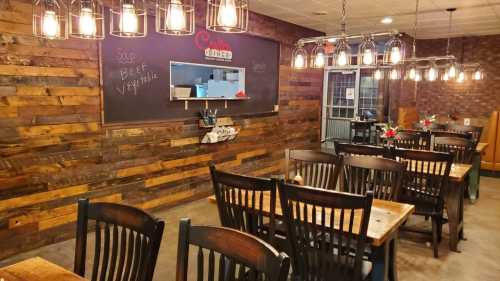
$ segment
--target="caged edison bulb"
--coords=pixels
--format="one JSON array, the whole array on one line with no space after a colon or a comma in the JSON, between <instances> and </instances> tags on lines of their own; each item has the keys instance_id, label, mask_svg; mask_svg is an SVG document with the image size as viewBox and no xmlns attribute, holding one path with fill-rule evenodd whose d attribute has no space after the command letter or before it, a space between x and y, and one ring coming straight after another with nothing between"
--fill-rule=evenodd
<instances>
[{"instance_id":1,"label":"caged edison bulb","mask_svg":"<svg viewBox=\"0 0 500 281\"><path fill-rule=\"evenodd\" d=\"M374 73L374 78L377 80L381 80L382 78L382 73L380 69L376 69L376 71Z\"/></svg>"},{"instance_id":2,"label":"caged edison bulb","mask_svg":"<svg viewBox=\"0 0 500 281\"><path fill-rule=\"evenodd\" d=\"M234 27L237 25L238 21L237 14L236 5L234 0L221 0L218 12L217 21L217 22L220 26L227 27Z\"/></svg>"},{"instance_id":3,"label":"caged edison bulb","mask_svg":"<svg viewBox=\"0 0 500 281\"><path fill-rule=\"evenodd\" d=\"M298 54L298 56L297 54L294 60L294 66L297 68L304 68L305 66L305 59L303 55L302 54Z\"/></svg>"},{"instance_id":4,"label":"caged edison bulb","mask_svg":"<svg viewBox=\"0 0 500 281\"><path fill-rule=\"evenodd\" d=\"M185 29L186 29L186 15L181 2L178 0L173 0L169 5L168 7L166 21L166 28L170 30L177 31L181 31Z\"/></svg>"},{"instance_id":5,"label":"caged edison bulb","mask_svg":"<svg viewBox=\"0 0 500 281\"><path fill-rule=\"evenodd\" d=\"M88 8L82 8L81 11L79 19L79 29L81 34L85 36L95 36L96 32L96 24L92 9Z\"/></svg>"},{"instance_id":6,"label":"caged edison bulb","mask_svg":"<svg viewBox=\"0 0 500 281\"><path fill-rule=\"evenodd\" d=\"M120 20L120 27L122 32L125 33L137 33L138 29L138 19L134 6L131 4L123 4L122 7L122 12Z\"/></svg>"},{"instance_id":7,"label":"caged edison bulb","mask_svg":"<svg viewBox=\"0 0 500 281\"><path fill-rule=\"evenodd\" d=\"M437 69L433 66L431 66L428 71L427 75L427 79L430 81L435 81L437 79L438 73Z\"/></svg>"},{"instance_id":8,"label":"caged edison bulb","mask_svg":"<svg viewBox=\"0 0 500 281\"><path fill-rule=\"evenodd\" d=\"M398 64L401 60L401 51L399 47L392 47L391 49L390 58L390 62L393 64Z\"/></svg>"},{"instance_id":9,"label":"caged edison bulb","mask_svg":"<svg viewBox=\"0 0 500 281\"><path fill-rule=\"evenodd\" d=\"M324 66L325 64L325 58L324 53L320 52L316 55L314 63L316 67L320 67L320 68Z\"/></svg>"},{"instance_id":10,"label":"caged edison bulb","mask_svg":"<svg viewBox=\"0 0 500 281\"><path fill-rule=\"evenodd\" d=\"M58 36L59 34L59 28L60 30L59 22L56 15L55 11L50 10L46 10L45 13L43 17L42 30L43 35L44 35L49 38L54 38Z\"/></svg>"},{"instance_id":11,"label":"caged edison bulb","mask_svg":"<svg viewBox=\"0 0 500 281\"><path fill-rule=\"evenodd\" d=\"M398 79L399 74L397 70L396 69L392 69L390 73L390 78L391 80L395 80Z\"/></svg>"},{"instance_id":12,"label":"caged edison bulb","mask_svg":"<svg viewBox=\"0 0 500 281\"><path fill-rule=\"evenodd\" d=\"M368 65L369 65L373 64L374 60L373 59L373 54L371 50L369 49L365 49L364 51L362 60L363 64Z\"/></svg>"},{"instance_id":13,"label":"caged edison bulb","mask_svg":"<svg viewBox=\"0 0 500 281\"><path fill-rule=\"evenodd\" d=\"M342 66L348 65L347 64L347 55L345 51L340 51L337 58L337 65Z\"/></svg>"}]
</instances>

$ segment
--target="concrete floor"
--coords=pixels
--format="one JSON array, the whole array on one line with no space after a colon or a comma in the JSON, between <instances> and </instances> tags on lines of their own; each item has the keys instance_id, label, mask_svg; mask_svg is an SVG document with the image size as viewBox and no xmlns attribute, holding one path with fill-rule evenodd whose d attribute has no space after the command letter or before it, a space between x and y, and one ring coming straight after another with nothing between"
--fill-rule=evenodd
<instances>
[{"instance_id":1,"label":"concrete floor","mask_svg":"<svg viewBox=\"0 0 500 281\"><path fill-rule=\"evenodd\" d=\"M464 280L471 281L500 281L500 178L481 177L481 197L477 203L473 205L467 202L465 208L465 231L466 241L461 241L459 245L461 253L449 252L448 247L447 225L444 226L444 237L440 247L440 259L432 258L432 250L426 244L426 240L419 237L405 237L400 239L398 251L398 271L400 280L417 281L445 280L456 281ZM154 279L158 281L166 281L175 279L178 222L180 218L187 217L191 218L193 224L200 224L219 225L218 216L216 206L203 199L166 210L154 213L166 221L166 225ZM47 246L0 261L0 267L35 256L40 256L72 271L75 245L74 239ZM413 219L412 223L430 225L430 223Z\"/></svg>"}]
</instances>

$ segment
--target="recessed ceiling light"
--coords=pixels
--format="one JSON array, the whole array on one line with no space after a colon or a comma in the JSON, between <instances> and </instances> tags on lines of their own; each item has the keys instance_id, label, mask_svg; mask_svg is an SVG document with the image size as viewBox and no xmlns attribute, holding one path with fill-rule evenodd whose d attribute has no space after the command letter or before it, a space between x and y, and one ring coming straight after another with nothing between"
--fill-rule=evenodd
<instances>
[{"instance_id":1,"label":"recessed ceiling light","mask_svg":"<svg viewBox=\"0 0 500 281\"><path fill-rule=\"evenodd\" d=\"M381 21L381 23L386 24L391 24L393 22L393 18L391 17L384 17Z\"/></svg>"},{"instance_id":2,"label":"recessed ceiling light","mask_svg":"<svg viewBox=\"0 0 500 281\"><path fill-rule=\"evenodd\" d=\"M313 15L319 16L323 16L329 14L325 11L316 11L312 13L314 14Z\"/></svg>"}]
</instances>

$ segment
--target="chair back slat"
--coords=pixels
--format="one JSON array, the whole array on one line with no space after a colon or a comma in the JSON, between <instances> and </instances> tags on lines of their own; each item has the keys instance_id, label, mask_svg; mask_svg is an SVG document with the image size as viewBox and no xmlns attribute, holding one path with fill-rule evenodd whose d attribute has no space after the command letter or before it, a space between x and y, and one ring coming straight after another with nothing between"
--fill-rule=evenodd
<instances>
[{"instance_id":1,"label":"chair back slat","mask_svg":"<svg viewBox=\"0 0 500 281\"><path fill-rule=\"evenodd\" d=\"M290 263L289 257L283 253L278 253L271 245L256 237L235 229L223 227L203 226L195 226L191 224L189 219L182 219L180 222L178 247L176 281L188 281L188 272L197 275L193 280L203 281L204 280L213 281L218 275L218 280L222 281L241 280L283 281L287 280ZM195 263L189 263L189 252L192 247L197 250ZM189 265L195 265L196 270L189 271Z\"/></svg>"},{"instance_id":2,"label":"chair back slat","mask_svg":"<svg viewBox=\"0 0 500 281\"><path fill-rule=\"evenodd\" d=\"M431 150L431 133L428 131L424 131L420 129L401 129L400 135L403 140L401 142L397 141L395 142L395 146L399 148L412 149L427 150ZM415 140L415 135L419 136L418 137L418 141Z\"/></svg>"},{"instance_id":3,"label":"chair back slat","mask_svg":"<svg viewBox=\"0 0 500 281\"><path fill-rule=\"evenodd\" d=\"M374 198L393 201L397 200L397 198L402 182L406 168L406 164L390 159L366 156L347 156L344 161L344 171L342 185L342 191L357 194L365 194L369 191L373 192Z\"/></svg>"},{"instance_id":4,"label":"chair back slat","mask_svg":"<svg viewBox=\"0 0 500 281\"><path fill-rule=\"evenodd\" d=\"M464 138L450 137L436 137L434 140L434 151L449 152L453 153L454 157L454 162L457 163L468 163L468 164L472 163L472 159L475 151L475 146L473 141Z\"/></svg>"},{"instance_id":5,"label":"chair back slat","mask_svg":"<svg viewBox=\"0 0 500 281\"><path fill-rule=\"evenodd\" d=\"M380 146L367 145L355 144L346 143L334 142L334 147L336 155L342 155L346 156L353 155L361 155L381 157L386 156L387 152L385 148Z\"/></svg>"},{"instance_id":6,"label":"chair back slat","mask_svg":"<svg viewBox=\"0 0 500 281\"><path fill-rule=\"evenodd\" d=\"M217 170L215 166L211 164L210 168L217 205L222 226L228 227L246 232L261 238L273 244L275 229L275 213L276 191L276 184L274 180L270 179L253 177L234 174ZM265 193L270 195L270 210L264 210L264 195ZM266 220L265 221L266 214L269 218L269 223L268 227L265 226ZM263 213L266 211L270 212L267 214Z\"/></svg>"},{"instance_id":7,"label":"chair back slat","mask_svg":"<svg viewBox=\"0 0 500 281\"><path fill-rule=\"evenodd\" d=\"M90 276L91 281L148 281L152 279L165 223L153 217L141 210L130 206L110 203L89 203L89 199L79 199L78 204L78 215L74 272L81 276L85 276L87 248L87 237L89 222L95 226L95 240L92 269Z\"/></svg>"},{"instance_id":8,"label":"chair back slat","mask_svg":"<svg viewBox=\"0 0 500 281\"><path fill-rule=\"evenodd\" d=\"M337 184L338 177L340 174L342 167L342 156L333 155L325 152L310 150L299 150L285 149L285 177L289 180L293 180L295 176L300 175L304 181L305 186L306 185L324 189L335 189Z\"/></svg>"},{"instance_id":9,"label":"chair back slat","mask_svg":"<svg viewBox=\"0 0 500 281\"><path fill-rule=\"evenodd\" d=\"M444 201L444 192L449 180L449 176L453 159L453 155L449 153L415 150L395 149L396 160L407 162L407 167L403 184L399 194L399 201L417 205L417 212L422 207L435 213L442 212Z\"/></svg>"},{"instance_id":10,"label":"chair back slat","mask_svg":"<svg viewBox=\"0 0 500 281\"><path fill-rule=\"evenodd\" d=\"M370 191L365 195L350 194L285 183L281 181L279 185L280 199L288 229L289 239L292 250L292 266L295 277L299 280L330 280L334 276L336 280L361 280L361 269L373 195Z\"/></svg>"},{"instance_id":11,"label":"chair back slat","mask_svg":"<svg viewBox=\"0 0 500 281\"><path fill-rule=\"evenodd\" d=\"M474 143L474 148L480 140L482 135L483 127L473 126L468 126L456 124L449 124L447 128L448 131L453 132L465 134L470 134Z\"/></svg>"}]
</instances>

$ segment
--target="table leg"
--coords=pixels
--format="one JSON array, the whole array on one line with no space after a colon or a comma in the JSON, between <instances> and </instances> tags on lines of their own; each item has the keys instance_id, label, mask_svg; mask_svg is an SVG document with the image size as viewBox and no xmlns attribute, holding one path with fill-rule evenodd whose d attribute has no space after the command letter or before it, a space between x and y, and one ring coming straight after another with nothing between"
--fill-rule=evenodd
<instances>
[{"instance_id":1,"label":"table leg","mask_svg":"<svg viewBox=\"0 0 500 281\"><path fill-rule=\"evenodd\" d=\"M457 185L455 186L450 186L447 188L446 205L448 217L449 230L450 234L450 242L449 246L452 251L458 252L458 243L460 238L463 238L463 204L464 182L450 182L451 185Z\"/></svg>"},{"instance_id":2,"label":"table leg","mask_svg":"<svg viewBox=\"0 0 500 281\"><path fill-rule=\"evenodd\" d=\"M481 158L481 154L476 152L473 156L472 168L469 174L468 191L468 193L469 199L471 203L475 203L475 202L479 196L479 188L480 172Z\"/></svg>"},{"instance_id":3,"label":"table leg","mask_svg":"<svg viewBox=\"0 0 500 281\"><path fill-rule=\"evenodd\" d=\"M372 251L373 251L371 259L373 264L372 275L372 280L375 281L397 281L396 255L397 245L397 236L395 233L392 237L387 239L384 244L378 247L372 247Z\"/></svg>"}]
</instances>

